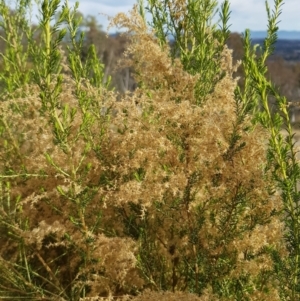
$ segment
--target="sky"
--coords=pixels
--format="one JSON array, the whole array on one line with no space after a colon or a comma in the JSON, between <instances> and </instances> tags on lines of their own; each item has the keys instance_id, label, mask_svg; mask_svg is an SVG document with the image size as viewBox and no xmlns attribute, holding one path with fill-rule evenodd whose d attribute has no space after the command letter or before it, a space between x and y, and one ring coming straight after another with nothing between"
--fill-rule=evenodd
<instances>
[{"instance_id":1,"label":"sky","mask_svg":"<svg viewBox=\"0 0 300 301\"><path fill-rule=\"evenodd\" d=\"M231 25L230 30L233 32L243 32L247 27L251 30L267 30L267 16L265 8L265 0L231 0L231 14L230 23ZM96 16L99 21L99 23L103 25L103 29L106 30L108 23L107 17L105 15L113 16L119 12L128 12L136 2L136 0L79 0L79 10L85 15L91 15ZM279 30L293 30L300 31L300 0L285 0L285 3L282 8L282 13L280 17ZM273 6L274 0L268 0L271 7ZM73 5L76 1L69 0L69 4ZM114 29L109 32L116 31Z\"/></svg>"}]
</instances>

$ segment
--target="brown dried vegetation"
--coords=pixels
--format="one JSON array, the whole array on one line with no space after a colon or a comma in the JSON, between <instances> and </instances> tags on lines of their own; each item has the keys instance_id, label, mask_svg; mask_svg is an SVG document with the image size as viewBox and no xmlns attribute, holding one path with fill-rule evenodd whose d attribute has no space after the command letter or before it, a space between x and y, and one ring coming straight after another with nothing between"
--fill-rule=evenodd
<instances>
[{"instance_id":1,"label":"brown dried vegetation","mask_svg":"<svg viewBox=\"0 0 300 301\"><path fill-rule=\"evenodd\" d=\"M2 183L1 224L0 259L1 273L6 273L6 281L0 284L0 288L11 287L11 295L32 296L32 300L112 300L118 298L136 300L279 300L278 282L273 272L272 253L276 252L283 257L286 253L283 241L283 225L278 216L281 210L281 202L271 180L271 171L266 168L266 148L267 134L259 125L253 126L249 115L241 123L238 119L234 94L236 80L231 76L236 67L232 65L231 51L225 48L221 67L225 74L203 105L198 107L194 88L201 75L189 75L178 60L171 61L168 46L160 47L155 37L147 28L137 13L133 12L130 17L119 15L114 21L134 32L124 65L134 67L140 87L119 102L117 94L103 89L94 89L87 80L80 86L90 104L82 107L74 91L76 86L71 78L65 76L56 112L62 125L68 125L58 141L53 115L42 110L38 87L31 85L16 92L14 97L0 103L1 127L0 148ZM234 134L240 136L237 144L230 143ZM27 276L21 265L29 267ZM13 274L19 281L10 281Z\"/></svg>"}]
</instances>

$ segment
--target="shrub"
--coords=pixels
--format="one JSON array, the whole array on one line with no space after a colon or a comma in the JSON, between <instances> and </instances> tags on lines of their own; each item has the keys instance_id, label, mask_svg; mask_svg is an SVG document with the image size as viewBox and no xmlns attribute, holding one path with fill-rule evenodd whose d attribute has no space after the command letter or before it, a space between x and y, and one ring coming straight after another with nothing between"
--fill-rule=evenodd
<instances>
[{"instance_id":1,"label":"shrub","mask_svg":"<svg viewBox=\"0 0 300 301\"><path fill-rule=\"evenodd\" d=\"M298 253L295 243L297 236L297 221L288 219L295 216L295 204L288 207L295 198L287 172L294 173L293 182L298 177L290 127L286 144L282 141L279 131L282 118L289 125L288 114L270 116L265 89L273 91L283 109L284 101L264 78L264 61L274 38L277 15L269 16L271 34L266 40L266 55L256 60L245 37L246 56L244 61L246 73L245 91L239 90L233 71L231 51L224 46L228 32L229 3L225 1L222 7L223 30L205 26L216 5L215 1L191 1L186 11L181 0L167 6L160 1L149 1L149 10L155 13L153 31L146 24L142 3L128 15L119 14L112 22L128 29L131 42L122 63L134 68L139 87L132 93L123 95L122 99L103 82L103 65L98 61L92 46L86 62L80 60L82 37L77 40L78 20L66 1L56 23L50 28L50 21L58 8L59 0L43 1L40 29L43 33L40 43L29 39L28 54L33 67L26 82L20 82L2 95L0 111L1 170L0 267L0 298L16 300L127 300L181 300L295 300L298 293L297 262L293 265ZM186 28L174 26L176 45L171 49L162 31L170 23L163 13L166 8L170 17L186 24ZM70 44L65 53L58 47L68 31ZM262 111L258 113L256 99L261 92ZM197 17L197 3L208 14ZM2 73L3 84L11 82L6 73ZM201 32L194 29L197 20L201 20ZM196 44L191 43L193 30L196 34ZM293 275L293 284L288 286L289 275ZM291 152L293 161L284 161ZM277 14L281 1L275 1ZM278 189L277 182L285 184ZM209 41L205 47L200 42Z\"/></svg>"}]
</instances>

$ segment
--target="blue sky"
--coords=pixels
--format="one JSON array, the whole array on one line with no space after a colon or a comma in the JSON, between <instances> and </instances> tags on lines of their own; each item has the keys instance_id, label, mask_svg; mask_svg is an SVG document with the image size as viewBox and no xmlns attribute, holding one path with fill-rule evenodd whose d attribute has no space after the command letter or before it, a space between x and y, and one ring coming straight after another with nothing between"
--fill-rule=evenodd
<instances>
[{"instance_id":1,"label":"blue sky","mask_svg":"<svg viewBox=\"0 0 300 301\"><path fill-rule=\"evenodd\" d=\"M247 28L254 30L266 30L266 21L265 0L230 0L232 13L230 21L231 27L231 31L243 32ZM136 0L78 0L80 4L78 9L85 15L89 14L96 16L100 23L106 28L108 24L107 17L101 14L112 16L119 12L128 12L132 7ZM279 25L280 30L295 30L300 31L300 0L285 0L285 4L283 6L283 11L280 17L281 21ZM273 4L273 0L268 0L271 8ZM69 2L72 6L76 1L69 0Z\"/></svg>"}]
</instances>

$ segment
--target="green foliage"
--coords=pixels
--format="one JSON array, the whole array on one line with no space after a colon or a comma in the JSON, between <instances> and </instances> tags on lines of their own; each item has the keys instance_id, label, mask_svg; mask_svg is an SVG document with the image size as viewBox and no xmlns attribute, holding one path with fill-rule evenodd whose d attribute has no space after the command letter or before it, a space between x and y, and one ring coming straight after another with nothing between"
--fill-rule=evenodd
<instances>
[{"instance_id":1,"label":"green foliage","mask_svg":"<svg viewBox=\"0 0 300 301\"><path fill-rule=\"evenodd\" d=\"M200 105L205 99L206 95L212 91L216 83L221 79L223 75L220 68L221 54L230 32L228 23L230 14L229 5L229 1L224 1L219 12L220 22L219 29L216 24L212 24L212 19L216 13L217 1L212 1L194 0L188 1L150 0L146 9L151 15L152 19L150 25L155 31L161 45L167 44L170 38L172 45L171 55L173 59L179 57L185 69L192 74L200 74L201 76L197 84L195 91Z\"/></svg>"},{"instance_id":2,"label":"green foliage","mask_svg":"<svg viewBox=\"0 0 300 301\"><path fill-rule=\"evenodd\" d=\"M16 8L13 12L5 1L0 1L0 14L1 18L0 27L2 31L1 39L6 43L5 52L1 54L2 59L1 66L0 79L1 93L10 93L30 81L29 60L30 52L28 46L23 40L30 39L32 35L32 31L26 19L26 13L29 9L29 3L26 1L16 1Z\"/></svg>"},{"instance_id":3,"label":"green foliage","mask_svg":"<svg viewBox=\"0 0 300 301\"><path fill-rule=\"evenodd\" d=\"M300 178L300 171L294 139L294 135L289 116L287 99L283 96L281 96L275 86L271 82L267 80L265 75L267 71L266 64L266 60L270 54L274 52L274 45L277 39L278 21L283 3L281 0L275 0L275 9L271 12L267 2L266 7L268 18L268 34L265 40L259 56L255 55L255 51L250 48L250 36L248 30L245 34L245 58L243 62L248 81L246 86L245 93L252 94L247 101L255 103L254 109L258 107L258 98L260 101L261 111L256 110L256 119L268 130L270 134L268 154L268 160L269 164L274 170L273 175L276 182L281 191L284 208L284 215L287 232L286 239L290 255L287 260L283 260L287 266L282 270L286 272L285 286L290 288L290 300L297 300L299 297L299 257L300 253L299 230L299 191L298 182ZM272 113L269 100L272 97L276 100L277 112ZM284 135L282 132L282 127L284 130Z\"/></svg>"}]
</instances>

